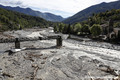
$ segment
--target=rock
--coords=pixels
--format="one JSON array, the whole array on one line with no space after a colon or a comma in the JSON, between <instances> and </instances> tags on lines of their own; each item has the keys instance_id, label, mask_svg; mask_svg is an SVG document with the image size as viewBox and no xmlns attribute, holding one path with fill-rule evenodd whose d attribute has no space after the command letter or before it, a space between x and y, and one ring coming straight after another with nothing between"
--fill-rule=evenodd
<instances>
[{"instance_id":1,"label":"rock","mask_svg":"<svg viewBox=\"0 0 120 80\"><path fill-rule=\"evenodd\" d=\"M41 64L45 64L45 61L42 61Z\"/></svg>"},{"instance_id":2,"label":"rock","mask_svg":"<svg viewBox=\"0 0 120 80\"><path fill-rule=\"evenodd\" d=\"M0 70L0 75L2 75L2 71L3 72L1 67Z\"/></svg>"},{"instance_id":3,"label":"rock","mask_svg":"<svg viewBox=\"0 0 120 80\"><path fill-rule=\"evenodd\" d=\"M39 66L36 64L32 64L32 68L33 67L35 68Z\"/></svg>"},{"instance_id":4,"label":"rock","mask_svg":"<svg viewBox=\"0 0 120 80\"><path fill-rule=\"evenodd\" d=\"M13 78L9 78L6 80L16 80Z\"/></svg>"},{"instance_id":5,"label":"rock","mask_svg":"<svg viewBox=\"0 0 120 80\"><path fill-rule=\"evenodd\" d=\"M47 59L49 57L45 57L42 59Z\"/></svg>"}]
</instances>

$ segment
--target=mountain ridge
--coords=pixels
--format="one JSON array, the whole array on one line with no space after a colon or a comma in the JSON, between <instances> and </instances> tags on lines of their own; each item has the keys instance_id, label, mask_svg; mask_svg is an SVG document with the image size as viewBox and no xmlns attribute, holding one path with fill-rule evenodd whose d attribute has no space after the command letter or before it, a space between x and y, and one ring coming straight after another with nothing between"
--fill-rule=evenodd
<instances>
[{"instance_id":1,"label":"mountain ridge","mask_svg":"<svg viewBox=\"0 0 120 80\"><path fill-rule=\"evenodd\" d=\"M68 18L63 21L63 22L68 24L72 24L76 22L80 22L85 20L91 16L92 16L93 13L105 12L105 11L113 9L120 9L120 0L118 1L111 2L109 3L105 3L105 2L95 5L89 7L83 10Z\"/></svg>"},{"instance_id":2,"label":"mountain ridge","mask_svg":"<svg viewBox=\"0 0 120 80\"><path fill-rule=\"evenodd\" d=\"M15 11L29 15L33 16L40 17L46 20L56 22L60 22L64 20L64 18L59 15L51 14L53 13L43 13L39 11L32 10L31 8L22 8L18 6L17 7L5 6L4 6L0 4L0 8L3 8L9 10Z\"/></svg>"}]
</instances>

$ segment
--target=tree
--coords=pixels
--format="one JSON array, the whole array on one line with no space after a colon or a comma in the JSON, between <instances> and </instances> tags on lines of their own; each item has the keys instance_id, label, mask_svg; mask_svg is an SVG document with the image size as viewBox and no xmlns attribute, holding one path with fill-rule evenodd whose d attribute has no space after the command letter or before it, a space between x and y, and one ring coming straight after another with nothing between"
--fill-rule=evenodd
<instances>
[{"instance_id":1,"label":"tree","mask_svg":"<svg viewBox=\"0 0 120 80\"><path fill-rule=\"evenodd\" d=\"M89 33L90 32L89 27L89 25L85 24L81 27L81 32Z\"/></svg>"},{"instance_id":2,"label":"tree","mask_svg":"<svg viewBox=\"0 0 120 80\"><path fill-rule=\"evenodd\" d=\"M96 37L101 34L102 30L99 24L94 24L90 29L90 31L94 37Z\"/></svg>"},{"instance_id":3,"label":"tree","mask_svg":"<svg viewBox=\"0 0 120 80\"><path fill-rule=\"evenodd\" d=\"M67 33L70 34L71 32L71 25L69 24L67 29Z\"/></svg>"},{"instance_id":4,"label":"tree","mask_svg":"<svg viewBox=\"0 0 120 80\"><path fill-rule=\"evenodd\" d=\"M68 26L70 27L70 30L68 34L71 33L69 34L74 34L74 26L72 25ZM68 29L69 29L69 28L68 27Z\"/></svg>"},{"instance_id":5,"label":"tree","mask_svg":"<svg viewBox=\"0 0 120 80\"><path fill-rule=\"evenodd\" d=\"M59 32L63 32L63 31L65 24L61 23L59 25Z\"/></svg>"},{"instance_id":6,"label":"tree","mask_svg":"<svg viewBox=\"0 0 120 80\"><path fill-rule=\"evenodd\" d=\"M55 25L54 28L54 32L58 32L58 26Z\"/></svg>"},{"instance_id":7,"label":"tree","mask_svg":"<svg viewBox=\"0 0 120 80\"><path fill-rule=\"evenodd\" d=\"M77 32L81 32L81 27L82 27L80 23L76 23L74 27L74 33L77 34L79 33Z\"/></svg>"},{"instance_id":8,"label":"tree","mask_svg":"<svg viewBox=\"0 0 120 80\"><path fill-rule=\"evenodd\" d=\"M116 22L115 24L114 22L114 27L120 27L120 22Z\"/></svg>"},{"instance_id":9,"label":"tree","mask_svg":"<svg viewBox=\"0 0 120 80\"><path fill-rule=\"evenodd\" d=\"M68 25L66 24L65 23L62 33L67 34L68 29Z\"/></svg>"}]
</instances>

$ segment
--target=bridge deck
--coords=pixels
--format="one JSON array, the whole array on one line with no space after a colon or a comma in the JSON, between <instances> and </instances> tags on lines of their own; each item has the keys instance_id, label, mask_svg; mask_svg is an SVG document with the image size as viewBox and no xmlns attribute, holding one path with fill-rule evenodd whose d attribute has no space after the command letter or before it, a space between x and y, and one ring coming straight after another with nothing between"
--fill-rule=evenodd
<instances>
[{"instance_id":1,"label":"bridge deck","mask_svg":"<svg viewBox=\"0 0 120 80\"><path fill-rule=\"evenodd\" d=\"M14 38L2 38L0 39L0 43L14 43L15 41L15 48L20 48L20 42L29 41L34 41L41 40L45 40L56 39L57 40L56 45L57 43L57 46L61 47L62 45L62 37L59 35L55 35L57 36L53 36L39 37L33 37L35 38L30 37L26 37Z\"/></svg>"}]
</instances>

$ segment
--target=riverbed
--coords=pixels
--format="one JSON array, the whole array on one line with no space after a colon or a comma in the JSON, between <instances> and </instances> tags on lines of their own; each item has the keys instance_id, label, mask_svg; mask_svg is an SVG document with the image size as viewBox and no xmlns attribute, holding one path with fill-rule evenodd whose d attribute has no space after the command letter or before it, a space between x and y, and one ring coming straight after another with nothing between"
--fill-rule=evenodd
<instances>
[{"instance_id":1,"label":"riverbed","mask_svg":"<svg viewBox=\"0 0 120 80\"><path fill-rule=\"evenodd\" d=\"M62 33L63 39L63 45L61 48L57 48L56 45L56 40L45 40L31 41L21 42L21 48L25 48L24 47L27 49L20 51L16 52L11 55L9 55L9 52L4 52L7 50L14 49L14 43L0 43L0 53L1 51L0 58L0 62L1 60L0 67L1 74L0 78L2 78L5 80L53 80L78 80L83 79L87 80L94 79L98 79L98 78L106 80L108 79L112 79L118 77L120 74L120 58L119 53L120 55L119 46L120 45L116 46L119 47L116 49L114 49L98 46L95 45L101 45L103 46L104 44L113 46L111 45L113 44L105 43L93 42L88 42L78 41L71 39L66 39L67 35L63 35ZM33 30L25 30L17 31L11 32L13 31L5 32L5 35L7 35L15 37L21 36L24 37L24 36L31 37L43 36L52 35L54 34L53 31L47 29L37 30L31 29Z\"/></svg>"}]
</instances>

